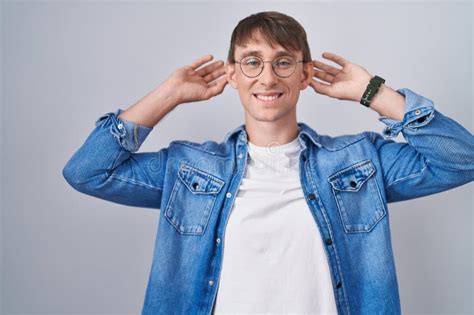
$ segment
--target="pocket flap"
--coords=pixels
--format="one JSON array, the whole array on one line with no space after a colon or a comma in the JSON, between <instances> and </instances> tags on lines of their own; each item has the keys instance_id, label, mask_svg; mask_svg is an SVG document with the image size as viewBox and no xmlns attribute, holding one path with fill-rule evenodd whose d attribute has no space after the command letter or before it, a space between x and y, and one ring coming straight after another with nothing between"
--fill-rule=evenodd
<instances>
[{"instance_id":1,"label":"pocket flap","mask_svg":"<svg viewBox=\"0 0 474 315\"><path fill-rule=\"evenodd\" d=\"M332 186L335 190L353 192L359 191L363 184L374 174L375 170L373 163L369 160L364 160L366 161L359 162L343 169L330 176L328 179Z\"/></svg>"},{"instance_id":2,"label":"pocket flap","mask_svg":"<svg viewBox=\"0 0 474 315\"><path fill-rule=\"evenodd\" d=\"M224 184L224 181L214 176L203 171L197 169L188 165L182 164L179 170L178 175L181 180L192 193L197 194L216 194L220 191Z\"/></svg>"}]
</instances>

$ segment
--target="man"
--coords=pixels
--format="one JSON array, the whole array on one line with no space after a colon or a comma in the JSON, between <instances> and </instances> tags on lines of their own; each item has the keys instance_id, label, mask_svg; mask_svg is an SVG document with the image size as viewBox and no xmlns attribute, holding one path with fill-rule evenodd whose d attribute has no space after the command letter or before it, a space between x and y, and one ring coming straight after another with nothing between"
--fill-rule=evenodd
<instances>
[{"instance_id":1,"label":"man","mask_svg":"<svg viewBox=\"0 0 474 315\"><path fill-rule=\"evenodd\" d=\"M332 53L324 53L323 57L342 66L337 68L311 58L305 31L295 19L277 12L260 12L240 21L232 35L227 63L216 61L206 65L214 57L207 55L176 71L155 90L126 110L107 113L97 120L96 127L63 169L64 178L77 190L90 195L126 205L161 209L153 260L142 314L266 313L273 312L328 314L400 314L400 302L391 242L387 204L437 193L471 182L474 176L474 140L472 135L458 123L435 110L432 101L408 89L394 90L360 66ZM223 142L207 141L202 143L174 141L157 152L136 153L146 136L161 119L178 105L208 99L222 93L228 83L238 91L245 114L245 124L229 132ZM373 132L333 137L318 134L306 124L297 122L296 107L300 91L310 86L318 93L342 100L360 102L380 114L380 120L387 125L383 136ZM401 131L409 143L398 143L392 140Z\"/></svg>"}]
</instances>

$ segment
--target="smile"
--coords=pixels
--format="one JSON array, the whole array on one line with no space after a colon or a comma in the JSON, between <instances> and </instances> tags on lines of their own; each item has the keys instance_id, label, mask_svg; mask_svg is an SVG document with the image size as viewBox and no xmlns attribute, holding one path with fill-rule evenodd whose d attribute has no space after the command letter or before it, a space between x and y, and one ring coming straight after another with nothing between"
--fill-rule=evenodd
<instances>
[{"instance_id":1,"label":"smile","mask_svg":"<svg viewBox=\"0 0 474 315\"><path fill-rule=\"evenodd\" d=\"M273 101L279 98L283 95L283 93L279 93L274 95L269 95L253 94L256 98L262 101L269 102Z\"/></svg>"}]
</instances>

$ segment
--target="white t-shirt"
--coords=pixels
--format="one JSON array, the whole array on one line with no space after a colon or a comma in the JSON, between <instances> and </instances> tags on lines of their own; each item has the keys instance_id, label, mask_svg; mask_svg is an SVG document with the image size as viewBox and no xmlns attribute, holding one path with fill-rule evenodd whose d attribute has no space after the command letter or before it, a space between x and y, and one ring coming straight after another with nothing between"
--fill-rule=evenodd
<instances>
[{"instance_id":1,"label":"white t-shirt","mask_svg":"<svg viewBox=\"0 0 474 315\"><path fill-rule=\"evenodd\" d=\"M247 167L236 197L225 231L223 263L216 301L215 314L267 313L316 314L337 314L330 273L323 242L316 223L306 203L299 178L299 154L302 149L297 137L292 141L282 145L266 147L257 146L249 142Z\"/></svg>"}]
</instances>

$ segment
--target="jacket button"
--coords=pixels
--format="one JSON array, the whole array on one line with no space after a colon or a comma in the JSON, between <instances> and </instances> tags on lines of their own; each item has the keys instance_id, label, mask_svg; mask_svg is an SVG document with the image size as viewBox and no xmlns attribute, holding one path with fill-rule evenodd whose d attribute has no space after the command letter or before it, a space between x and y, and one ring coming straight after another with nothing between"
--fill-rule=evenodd
<instances>
[{"instance_id":1,"label":"jacket button","mask_svg":"<svg viewBox=\"0 0 474 315\"><path fill-rule=\"evenodd\" d=\"M317 199L316 198L315 194L312 193L308 195L308 199L311 200Z\"/></svg>"},{"instance_id":2,"label":"jacket button","mask_svg":"<svg viewBox=\"0 0 474 315\"><path fill-rule=\"evenodd\" d=\"M358 184L354 181L351 181L350 184L351 187L356 187L357 185Z\"/></svg>"},{"instance_id":3,"label":"jacket button","mask_svg":"<svg viewBox=\"0 0 474 315\"><path fill-rule=\"evenodd\" d=\"M336 286L338 289L342 287L342 283L340 282L338 282Z\"/></svg>"},{"instance_id":4,"label":"jacket button","mask_svg":"<svg viewBox=\"0 0 474 315\"><path fill-rule=\"evenodd\" d=\"M196 182L192 184L193 189L197 189L199 187L198 182L197 184Z\"/></svg>"},{"instance_id":5,"label":"jacket button","mask_svg":"<svg viewBox=\"0 0 474 315\"><path fill-rule=\"evenodd\" d=\"M232 193L228 192L226 194L227 199L228 197L229 199L232 195Z\"/></svg>"},{"instance_id":6,"label":"jacket button","mask_svg":"<svg viewBox=\"0 0 474 315\"><path fill-rule=\"evenodd\" d=\"M211 286L215 283L213 282L215 281L211 280L207 283Z\"/></svg>"},{"instance_id":7,"label":"jacket button","mask_svg":"<svg viewBox=\"0 0 474 315\"><path fill-rule=\"evenodd\" d=\"M326 239L325 243L328 245L332 245L333 241L332 243L332 239L328 238L329 239Z\"/></svg>"}]
</instances>

